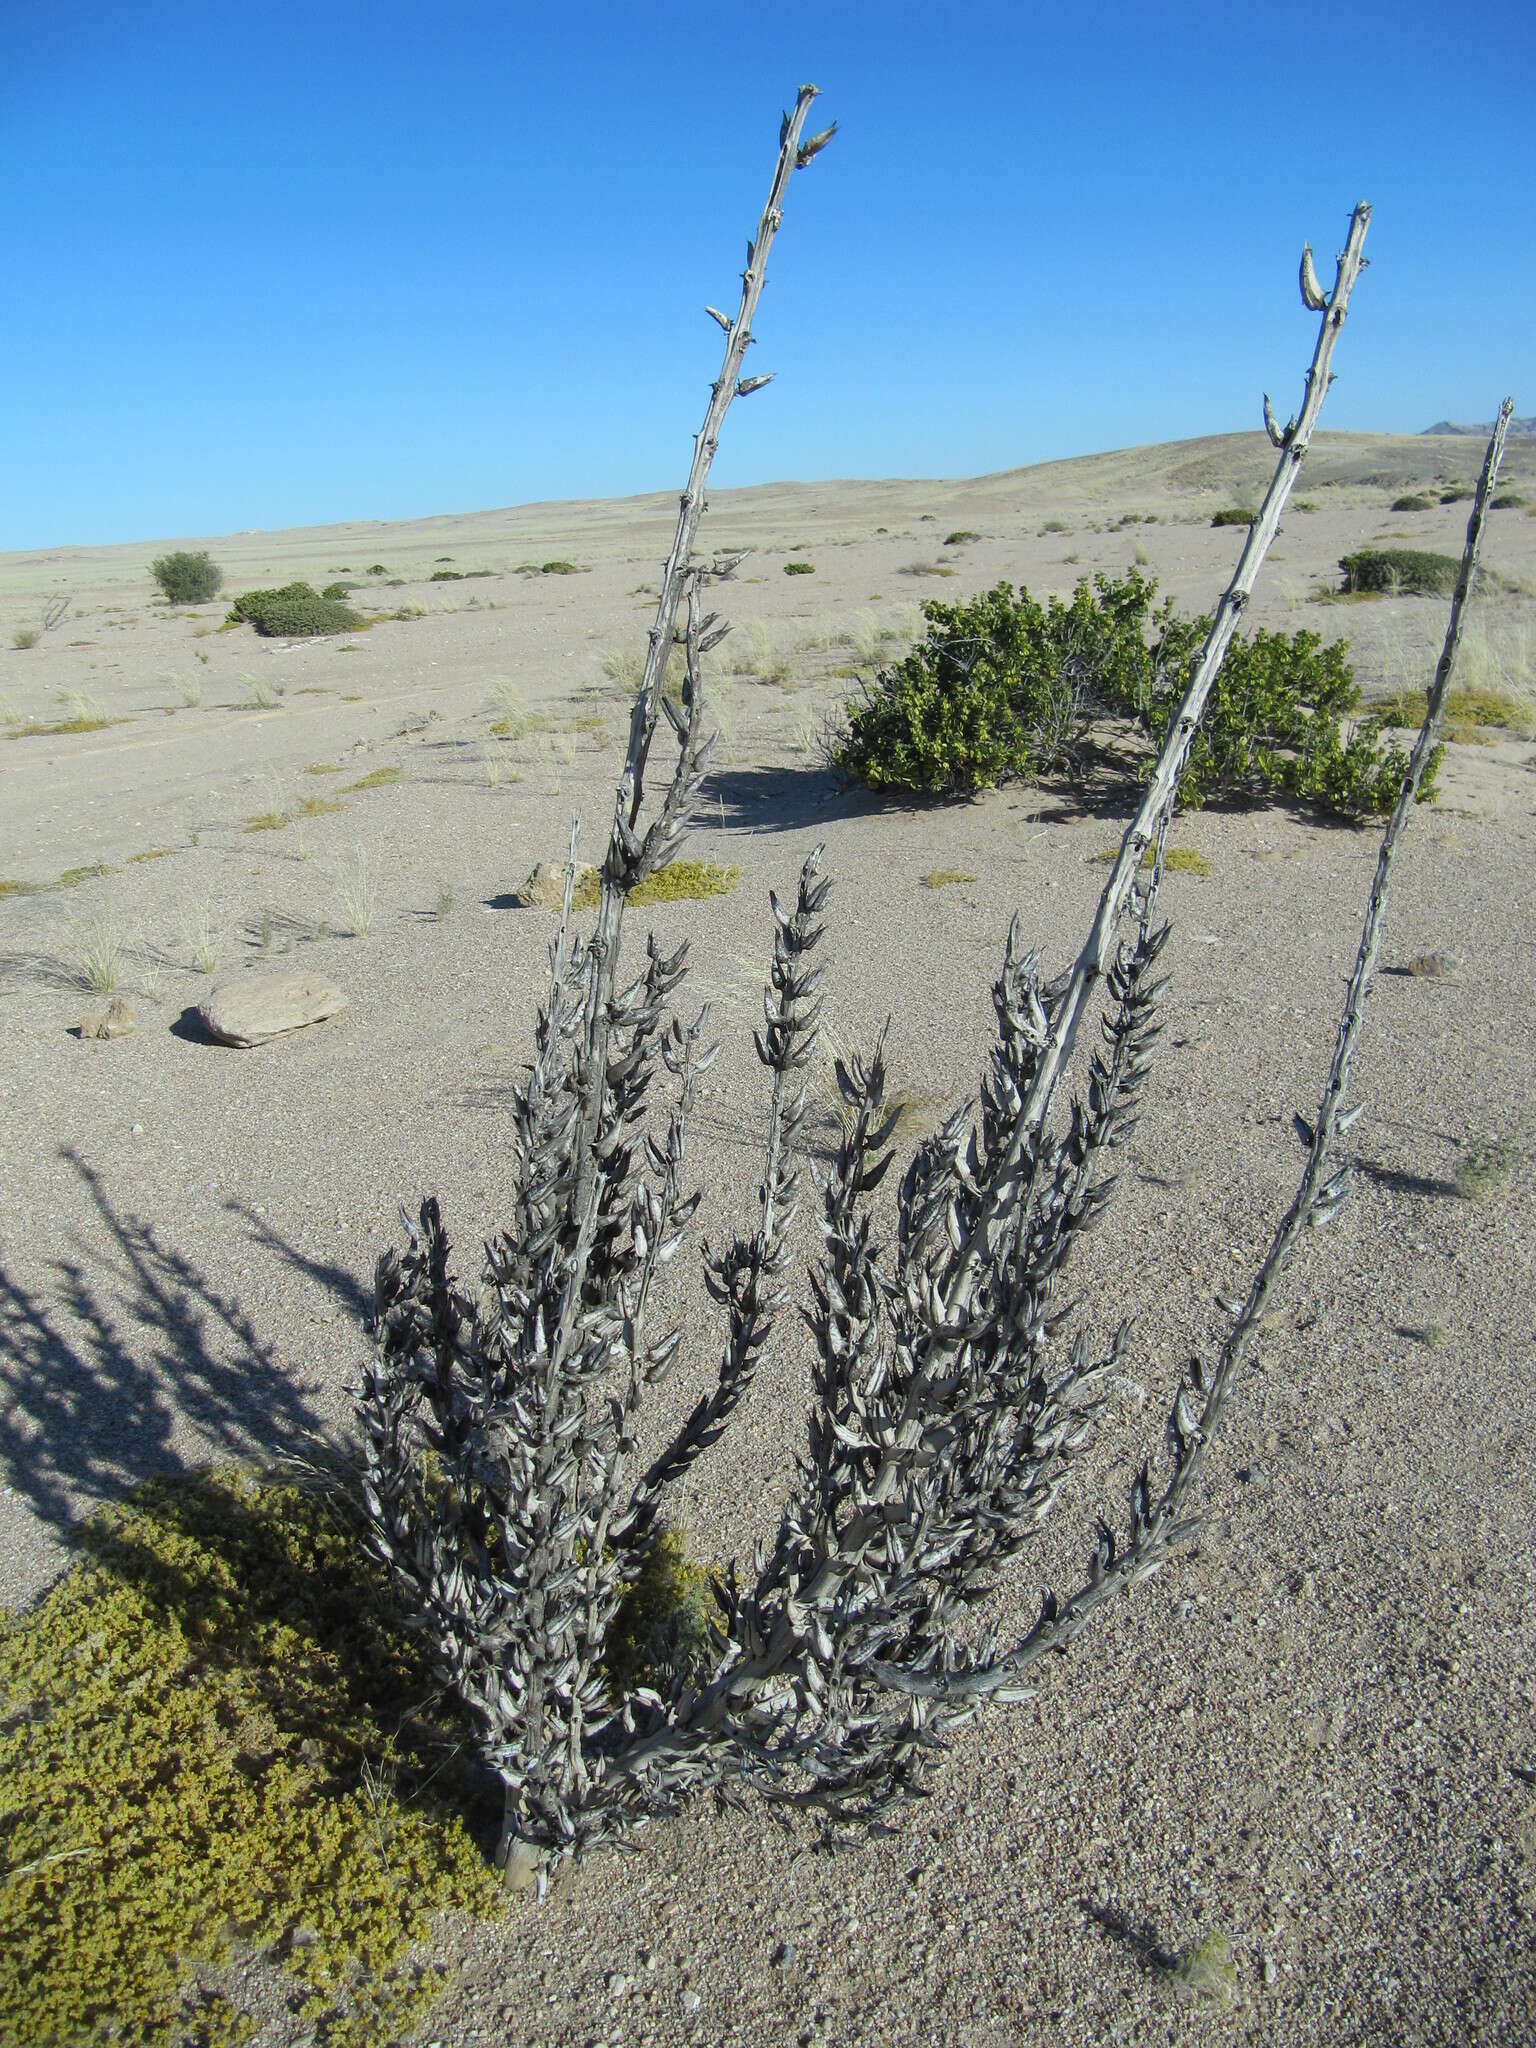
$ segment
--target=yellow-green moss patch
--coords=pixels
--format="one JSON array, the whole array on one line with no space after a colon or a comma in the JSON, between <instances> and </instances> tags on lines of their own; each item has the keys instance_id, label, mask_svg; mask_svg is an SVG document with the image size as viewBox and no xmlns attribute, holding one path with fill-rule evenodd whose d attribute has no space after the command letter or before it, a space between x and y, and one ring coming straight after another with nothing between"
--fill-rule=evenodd
<instances>
[{"instance_id":1,"label":"yellow-green moss patch","mask_svg":"<svg viewBox=\"0 0 1536 2048\"><path fill-rule=\"evenodd\" d=\"M127 864L141 864L160 860L171 856L177 849L166 847L154 847L128 856Z\"/></svg>"},{"instance_id":2,"label":"yellow-green moss patch","mask_svg":"<svg viewBox=\"0 0 1536 2048\"><path fill-rule=\"evenodd\" d=\"M285 811L269 810L254 815L247 820L243 829L248 833L278 830L285 828L290 822L289 815Z\"/></svg>"},{"instance_id":3,"label":"yellow-green moss patch","mask_svg":"<svg viewBox=\"0 0 1536 2048\"><path fill-rule=\"evenodd\" d=\"M343 765L324 762L315 762L307 765L303 771L306 775L317 776L323 776L339 774L345 771Z\"/></svg>"},{"instance_id":4,"label":"yellow-green moss patch","mask_svg":"<svg viewBox=\"0 0 1536 2048\"><path fill-rule=\"evenodd\" d=\"M943 869L937 868L920 877L922 886L935 891L951 886L977 881L976 875L967 871Z\"/></svg>"},{"instance_id":5,"label":"yellow-green moss patch","mask_svg":"<svg viewBox=\"0 0 1536 2048\"><path fill-rule=\"evenodd\" d=\"M1452 688L1447 695L1442 728L1443 737L1458 744L1486 743L1489 731L1505 730L1525 739L1536 737L1536 705L1507 691L1485 686ZM1427 692L1405 688L1386 700L1364 707L1388 725L1411 730L1421 726L1427 705Z\"/></svg>"},{"instance_id":6,"label":"yellow-green moss patch","mask_svg":"<svg viewBox=\"0 0 1536 2048\"><path fill-rule=\"evenodd\" d=\"M685 900L697 900L730 892L738 880L739 868L735 865L722 865L696 860L681 860L666 864L644 880L631 892L628 901L635 906Z\"/></svg>"},{"instance_id":7,"label":"yellow-green moss patch","mask_svg":"<svg viewBox=\"0 0 1536 2048\"><path fill-rule=\"evenodd\" d=\"M11 739L20 739L94 732L129 721L124 719L101 716L81 715L54 722L29 721L10 727L5 736Z\"/></svg>"},{"instance_id":8,"label":"yellow-green moss patch","mask_svg":"<svg viewBox=\"0 0 1536 2048\"><path fill-rule=\"evenodd\" d=\"M402 779L402 770L397 766L382 766L353 782L343 786L344 793L358 792L399 783Z\"/></svg>"},{"instance_id":9,"label":"yellow-green moss patch","mask_svg":"<svg viewBox=\"0 0 1536 2048\"><path fill-rule=\"evenodd\" d=\"M495 1908L493 1876L445 1788L443 1757L463 1735L416 1718L436 1691L418 1644L392 1627L381 1587L331 1495L226 1472L152 1482L86 1526L78 1564L30 1614L0 1618L0 1941L0 2041L49 2048L94 2043L230 2043L249 2036L251 2020L200 1975L249 1947L267 1952L297 1980L316 2039L358 2047L409 2032L436 1990L432 1972L413 1967L410 1953L443 1907Z\"/></svg>"},{"instance_id":10,"label":"yellow-green moss patch","mask_svg":"<svg viewBox=\"0 0 1536 2048\"><path fill-rule=\"evenodd\" d=\"M97 862L64 870L53 885L57 889L70 889L86 881L116 874L117 870L105 863Z\"/></svg>"},{"instance_id":11,"label":"yellow-green moss patch","mask_svg":"<svg viewBox=\"0 0 1536 2048\"><path fill-rule=\"evenodd\" d=\"M1189 847L1169 847L1165 854L1165 872L1186 873L1208 878L1213 872L1209 859L1197 850ZM1118 858L1119 847L1105 850L1093 856L1095 861L1106 864L1112 863ZM1144 852L1140 865L1143 870L1150 870L1154 864L1154 850L1150 847Z\"/></svg>"},{"instance_id":12,"label":"yellow-green moss patch","mask_svg":"<svg viewBox=\"0 0 1536 2048\"><path fill-rule=\"evenodd\" d=\"M348 808L342 803L316 796L303 799L297 804L294 813L295 817L304 819L343 812Z\"/></svg>"}]
</instances>

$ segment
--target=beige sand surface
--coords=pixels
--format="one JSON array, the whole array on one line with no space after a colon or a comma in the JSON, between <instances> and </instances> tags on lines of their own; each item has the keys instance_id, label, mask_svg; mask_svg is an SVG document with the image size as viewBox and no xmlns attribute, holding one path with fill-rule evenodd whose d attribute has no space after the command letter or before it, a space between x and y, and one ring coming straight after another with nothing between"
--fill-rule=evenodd
<instances>
[{"instance_id":1,"label":"beige sand surface","mask_svg":"<svg viewBox=\"0 0 1536 2048\"><path fill-rule=\"evenodd\" d=\"M806 1831L703 1810L577 1872L541 1910L515 1903L503 1925L443 1930L459 1972L425 2039L527 2042L1519 2041L1536 2031L1536 1525L1533 1230L1536 751L1511 735L1451 753L1439 805L1413 821L1359 1056L1358 1193L1336 1226L1303 1246L1215 1457L1201 1551L1142 1591L1042 1679L1038 1700L970 1728L893 1835L827 1860ZM253 584L350 574L367 609L428 607L349 640L273 643L156 602L146 563L167 544L0 557L0 732L67 718L74 693L120 724L0 742L0 876L29 886L0 898L0 1375L0 1599L28 1599L56 1572L70 1521L148 1472L344 1432L372 1266L402 1202L436 1189L464 1249L505 1210L511 1177L501 1105L529 1049L551 920L506 901L536 860L562 854L573 811L590 856L601 850L628 706L603 657L641 647L677 500L675 496L211 540L230 595ZM740 866L733 894L648 918L665 944L686 933L725 1040L693 1146L711 1240L751 1210L764 1093L746 1034L769 943L765 896L822 840L832 874L830 1019L846 1041L891 1022L896 1079L923 1120L974 1092L991 1022L989 988L1013 911L1053 969L1077 948L1125 797L1006 789L957 808L878 807L819 766L815 736L887 625L911 635L916 602L1020 580L1042 594L1136 558L1190 609L1215 602L1242 536L1209 526L1218 505L1255 501L1273 457L1260 435L1132 451L965 482L790 485L716 496L704 538L755 549L720 601L741 628L720 654L723 737L691 854ZM1005 1609L1032 1612L1039 1580L1076 1572L1100 1507L1120 1518L1132 1461L1154 1447L1180 1363L1219 1330L1212 1291L1241 1289L1300 1171L1291 1112L1315 1106L1375 857L1376 837L1269 809L1191 816L1174 833L1213 873L1171 876L1168 1027L1114 1215L1071 1273L1082 1314L1100 1335L1135 1310L1134 1380ZM1427 682L1447 614L1442 602L1315 603L1342 553L1386 535L1455 553L1467 506L1393 515L1390 500L1419 481L1471 481L1480 443L1322 435L1260 587L1253 623L1348 636L1367 694ZM727 1556L770 1528L803 1428L808 1340L787 1321L774 1362L683 1504L696 1548ZM205 946L220 979L281 964L337 981L351 1001L332 1022L255 1051L210 1046L187 1023L208 988ZM1516 508L1492 518L1473 650L1482 674L1532 692L1536 518ZM81 987L82 963L114 941L137 1032L103 1043L70 1035L106 999ZM1190 1997L1161 1962L1215 1933L1232 1942L1234 2005ZM695 1345L669 1392L679 1409L712 1372L716 1337L695 1269L676 1282ZM1457 1198L1457 1170L1494 1139L1508 1142L1509 1173L1484 1201ZM297 2042L300 2030L259 1968L249 1978L264 2042ZM253 833L246 821L317 795L345 808ZM30 651L9 644L58 592L70 616ZM1505 484L1536 499L1536 446L1511 443ZM1432 948L1458 956L1454 981L1401 971ZM348 936L361 873L374 902L366 936ZM783 677L728 673L743 648ZM976 877L936 892L920 882L935 867ZM519 573L563 558L581 575ZM491 575L434 584L435 566Z\"/></svg>"}]
</instances>

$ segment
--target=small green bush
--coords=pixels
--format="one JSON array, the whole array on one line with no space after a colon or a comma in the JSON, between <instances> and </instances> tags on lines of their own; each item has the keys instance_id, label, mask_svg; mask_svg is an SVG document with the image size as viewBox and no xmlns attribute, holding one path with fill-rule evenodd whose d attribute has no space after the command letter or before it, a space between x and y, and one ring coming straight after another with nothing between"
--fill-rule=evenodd
<instances>
[{"instance_id":1,"label":"small green bush","mask_svg":"<svg viewBox=\"0 0 1536 2048\"><path fill-rule=\"evenodd\" d=\"M1471 498L1474 494L1469 486L1455 486L1440 492L1439 502L1444 505L1460 502Z\"/></svg>"},{"instance_id":2,"label":"small green bush","mask_svg":"<svg viewBox=\"0 0 1536 2048\"><path fill-rule=\"evenodd\" d=\"M12 636L12 646L21 651L27 651L37 646L41 638L41 633L39 628L24 627L15 629Z\"/></svg>"},{"instance_id":3,"label":"small green bush","mask_svg":"<svg viewBox=\"0 0 1536 2048\"><path fill-rule=\"evenodd\" d=\"M359 587L356 583L336 581L326 585L320 593L323 598L331 600L343 600L353 591Z\"/></svg>"},{"instance_id":4,"label":"small green bush","mask_svg":"<svg viewBox=\"0 0 1536 2048\"><path fill-rule=\"evenodd\" d=\"M1399 548L1362 550L1340 559L1344 579L1343 588L1346 593L1375 591L1400 595L1448 596L1454 591L1460 565L1456 558L1443 554Z\"/></svg>"},{"instance_id":5,"label":"small green bush","mask_svg":"<svg viewBox=\"0 0 1536 2048\"><path fill-rule=\"evenodd\" d=\"M1181 807L1197 808L1212 797L1256 797L1273 790L1345 816L1386 813L1395 804L1409 762L1405 749L1381 741L1381 721L1372 716L1349 728L1343 718L1360 700L1343 643L1324 647L1318 635L1303 631L1292 636L1262 631L1249 640L1234 639L1214 685L1179 786ZM1148 721L1149 736L1160 746L1183 686L1181 681L1154 700ZM1427 768L1420 797L1433 794L1439 751ZM1196 645L1203 640L1209 622L1197 621Z\"/></svg>"},{"instance_id":6,"label":"small green bush","mask_svg":"<svg viewBox=\"0 0 1536 2048\"><path fill-rule=\"evenodd\" d=\"M547 561L540 565L540 573L546 575L572 575L581 573L579 566L565 560L558 559Z\"/></svg>"},{"instance_id":7,"label":"small green bush","mask_svg":"<svg viewBox=\"0 0 1536 2048\"><path fill-rule=\"evenodd\" d=\"M274 600L315 599L317 594L309 583L300 581L286 586L250 590L237 597L226 616L225 624L253 623L257 614Z\"/></svg>"},{"instance_id":8,"label":"small green bush","mask_svg":"<svg viewBox=\"0 0 1536 2048\"><path fill-rule=\"evenodd\" d=\"M801 575L815 573L814 564L806 561L792 560L786 562L783 566L783 572L787 575Z\"/></svg>"},{"instance_id":9,"label":"small green bush","mask_svg":"<svg viewBox=\"0 0 1536 2048\"><path fill-rule=\"evenodd\" d=\"M1496 492L1491 501L1493 509L1517 509L1526 507L1529 503L1527 497L1518 491L1511 489Z\"/></svg>"},{"instance_id":10,"label":"small green bush","mask_svg":"<svg viewBox=\"0 0 1536 2048\"><path fill-rule=\"evenodd\" d=\"M435 582L441 581L464 580L461 573L452 569L439 569L433 571L428 580Z\"/></svg>"},{"instance_id":11,"label":"small green bush","mask_svg":"<svg viewBox=\"0 0 1536 2048\"><path fill-rule=\"evenodd\" d=\"M959 546L976 540L982 537L976 530L960 529L947 534L944 546Z\"/></svg>"},{"instance_id":12,"label":"small green bush","mask_svg":"<svg viewBox=\"0 0 1536 2048\"><path fill-rule=\"evenodd\" d=\"M223 573L205 550L200 552L176 551L156 559L151 565L151 574L169 603L176 605L198 604L210 601L222 587Z\"/></svg>"},{"instance_id":13,"label":"small green bush","mask_svg":"<svg viewBox=\"0 0 1536 2048\"><path fill-rule=\"evenodd\" d=\"M1392 501L1391 510L1395 512L1414 512L1432 509L1433 501L1429 496L1416 492L1402 495Z\"/></svg>"},{"instance_id":14,"label":"small green bush","mask_svg":"<svg viewBox=\"0 0 1536 2048\"><path fill-rule=\"evenodd\" d=\"M833 747L834 764L872 787L944 795L969 794L1009 778L1031 779L1073 763L1081 729L1094 710L1132 720L1152 744L1160 745L1211 624L1207 618L1176 618L1171 599L1156 606L1156 584L1133 569L1117 582L1101 574L1078 583L1070 605L1055 597L1045 605L1005 583L967 603L925 602L928 638L845 709L845 727ZM1401 747L1383 744L1377 718L1346 729L1343 719L1359 700L1344 648L1304 632L1234 641L1213 688L1179 788L1180 805L1191 809L1218 795L1244 800L1272 790L1350 816L1382 811L1394 804L1408 760ZM1423 792L1433 790L1433 762Z\"/></svg>"},{"instance_id":15,"label":"small green bush","mask_svg":"<svg viewBox=\"0 0 1536 2048\"><path fill-rule=\"evenodd\" d=\"M1219 509L1211 518L1211 527L1216 528L1236 526L1251 527L1257 515L1253 510L1237 507Z\"/></svg>"},{"instance_id":16,"label":"small green bush","mask_svg":"<svg viewBox=\"0 0 1536 2048\"><path fill-rule=\"evenodd\" d=\"M238 598L227 616L226 625L248 623L263 637L311 637L359 629L365 624L361 614L337 600L318 594L308 583L298 582L285 587L248 591Z\"/></svg>"},{"instance_id":17,"label":"small green bush","mask_svg":"<svg viewBox=\"0 0 1536 2048\"><path fill-rule=\"evenodd\" d=\"M1072 747L1084 685L1091 679L1099 693L1121 704L1151 690L1151 659L1141 631L1155 587L1132 570L1124 583L1080 581L1070 606L1054 596L1044 608L1026 592L1005 582L972 600L949 604L933 598L921 604L928 637L846 709L846 725L832 752L837 767L877 789L903 789L938 795L968 794L1011 778L1031 779L1052 767Z\"/></svg>"}]
</instances>

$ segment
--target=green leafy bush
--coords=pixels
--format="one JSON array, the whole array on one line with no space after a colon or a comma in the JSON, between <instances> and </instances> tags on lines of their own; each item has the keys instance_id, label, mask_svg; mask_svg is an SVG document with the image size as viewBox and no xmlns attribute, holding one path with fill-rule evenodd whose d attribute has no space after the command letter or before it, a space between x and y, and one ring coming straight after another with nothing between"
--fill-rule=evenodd
<instances>
[{"instance_id":1,"label":"green leafy bush","mask_svg":"<svg viewBox=\"0 0 1536 2048\"><path fill-rule=\"evenodd\" d=\"M308 583L298 582L284 587L249 591L239 596L226 618L226 625L249 623L263 637L312 637L361 628L365 623L362 615L338 600L317 593Z\"/></svg>"},{"instance_id":2,"label":"green leafy bush","mask_svg":"<svg viewBox=\"0 0 1536 2048\"><path fill-rule=\"evenodd\" d=\"M1344 717L1360 700L1343 643L1325 647L1317 634L1303 631L1292 636L1262 631L1249 640L1234 639L1216 679L1180 783L1179 802L1183 808L1197 808L1212 797L1257 797L1276 791L1343 815L1360 816L1391 811L1408 767L1408 753L1395 744L1382 744L1380 720L1372 716L1351 727ZM1149 736L1160 745L1184 685L1180 682L1158 693L1147 721ZM1433 794L1438 752L1425 775L1420 798ZM1202 641L1209 622L1200 620L1195 642Z\"/></svg>"},{"instance_id":3,"label":"green leafy bush","mask_svg":"<svg viewBox=\"0 0 1536 2048\"><path fill-rule=\"evenodd\" d=\"M1032 779L1069 756L1081 725L1087 685L1117 705L1150 697L1152 661L1141 631L1156 588L1133 569L1122 583L1080 581L1070 605L1055 597L1045 606L1005 582L968 602L923 601L928 638L847 708L847 725L833 749L834 764L876 789L905 789L939 795L967 794L1011 778Z\"/></svg>"},{"instance_id":4,"label":"green leafy bush","mask_svg":"<svg viewBox=\"0 0 1536 2048\"><path fill-rule=\"evenodd\" d=\"M1219 509L1212 517L1211 526L1217 528L1236 526L1251 527L1257 515L1252 510L1237 507Z\"/></svg>"},{"instance_id":5,"label":"green leafy bush","mask_svg":"<svg viewBox=\"0 0 1536 2048\"><path fill-rule=\"evenodd\" d=\"M1434 501L1427 495L1415 492L1402 495L1392 501L1391 508L1392 512L1413 512L1431 509Z\"/></svg>"},{"instance_id":6,"label":"green leafy bush","mask_svg":"<svg viewBox=\"0 0 1536 2048\"><path fill-rule=\"evenodd\" d=\"M1443 554L1399 548L1361 550L1340 559L1344 592L1385 592L1391 594L1445 596L1453 593L1460 566L1456 558Z\"/></svg>"},{"instance_id":7,"label":"green leafy bush","mask_svg":"<svg viewBox=\"0 0 1536 2048\"><path fill-rule=\"evenodd\" d=\"M873 787L945 795L968 794L1010 778L1031 779L1074 764L1083 727L1095 711L1127 718L1151 741L1160 744L1209 629L1209 618L1177 618L1171 600L1156 604L1157 585L1132 568L1123 579L1080 580L1069 604L1055 597L1045 605L1005 583L967 603L925 602L928 638L845 709L846 723L832 750L835 765ZM1408 759L1399 747L1383 744L1377 719L1347 729L1343 720L1359 698L1343 645L1324 647L1318 635L1302 632L1234 640L1216 680L1179 789L1180 804L1193 808L1216 796L1251 798L1272 790L1352 816L1391 808Z\"/></svg>"},{"instance_id":8,"label":"green leafy bush","mask_svg":"<svg viewBox=\"0 0 1536 2048\"><path fill-rule=\"evenodd\" d=\"M1471 488L1467 486L1455 486L1442 491L1439 497L1439 501L1442 505L1454 503L1469 499L1474 495Z\"/></svg>"},{"instance_id":9,"label":"green leafy bush","mask_svg":"<svg viewBox=\"0 0 1536 2048\"><path fill-rule=\"evenodd\" d=\"M815 573L814 564L807 561L792 560L783 564L783 572L787 575L801 575Z\"/></svg>"},{"instance_id":10,"label":"green leafy bush","mask_svg":"<svg viewBox=\"0 0 1536 2048\"><path fill-rule=\"evenodd\" d=\"M200 552L176 551L158 558L151 563L151 573L168 602L175 605L203 604L216 596L223 583L222 572L205 550Z\"/></svg>"},{"instance_id":11,"label":"green leafy bush","mask_svg":"<svg viewBox=\"0 0 1536 2048\"><path fill-rule=\"evenodd\" d=\"M320 595L324 598L334 600L343 600L353 591L359 587L356 583L336 581L328 584L322 590Z\"/></svg>"},{"instance_id":12,"label":"green leafy bush","mask_svg":"<svg viewBox=\"0 0 1536 2048\"><path fill-rule=\"evenodd\" d=\"M439 581L464 580L462 573L452 569L439 569L433 571L428 580L435 582Z\"/></svg>"}]
</instances>

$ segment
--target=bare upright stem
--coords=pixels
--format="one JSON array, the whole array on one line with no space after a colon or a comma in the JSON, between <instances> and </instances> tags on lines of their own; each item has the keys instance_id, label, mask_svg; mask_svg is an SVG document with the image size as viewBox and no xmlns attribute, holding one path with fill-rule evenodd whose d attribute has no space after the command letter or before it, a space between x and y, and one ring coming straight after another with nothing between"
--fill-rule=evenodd
<instances>
[{"instance_id":1,"label":"bare upright stem","mask_svg":"<svg viewBox=\"0 0 1536 2048\"><path fill-rule=\"evenodd\" d=\"M1022 1193L1020 1164L1034 1135L1043 1127L1060 1070L1069 1058L1088 993L1111 964L1119 924L1134 889L1143 853L1157 836L1159 817L1171 810L1188 753L1213 684L1267 552L1309 443L1331 379L1329 364L1347 313L1351 291L1364 264L1362 249L1372 210L1363 202L1354 209L1345 250L1338 259L1335 285L1326 302L1299 418L1278 429L1265 399L1266 426L1283 451L1185 694L1169 727L1143 802L1128 827L1087 938L1053 1018L1030 1091L1018 1114L993 1199L979 1215L946 1303L946 1320L962 1321L986 1261L991 1233Z\"/></svg>"},{"instance_id":2,"label":"bare upright stem","mask_svg":"<svg viewBox=\"0 0 1536 2048\"><path fill-rule=\"evenodd\" d=\"M656 722L662 682L674 641L676 617L689 580L693 546L706 504L705 487L726 412L735 397L748 395L771 380L768 376L743 378L741 371L774 237L781 223L784 198L792 172L810 162L831 138L836 125L800 144L801 130L819 89L804 84L782 126L780 148L768 196L754 237L748 244L739 305L734 318L706 308L727 333L726 352L699 432L649 640L644 676L633 707L626 760L617 790L608 852L603 865L598 921L591 948L592 970L587 999L584 1039L587 1085L583 1107L577 1207L588 1194L596 1170L590 1149L600 1111L603 1066L608 1036L608 1008L615 984L623 907L627 893L643 876L642 850L634 832L642 801L645 769ZM683 747L675 779L685 779L699 762ZM690 726L697 726L699 678L694 674Z\"/></svg>"}]
</instances>

